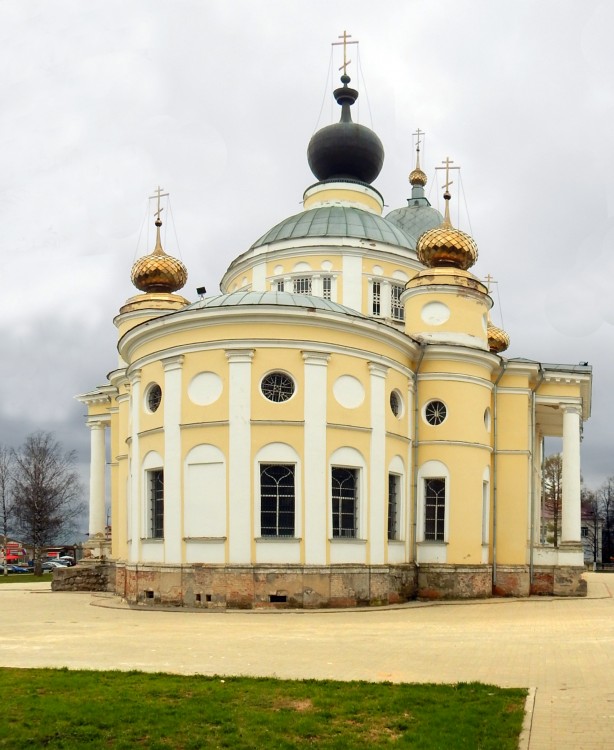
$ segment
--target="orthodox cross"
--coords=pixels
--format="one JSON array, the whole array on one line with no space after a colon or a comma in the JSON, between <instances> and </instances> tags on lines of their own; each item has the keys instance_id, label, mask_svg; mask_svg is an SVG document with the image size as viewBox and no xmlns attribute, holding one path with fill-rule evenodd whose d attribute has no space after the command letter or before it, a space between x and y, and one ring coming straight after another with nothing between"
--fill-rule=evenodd
<instances>
[{"instance_id":1,"label":"orthodox cross","mask_svg":"<svg viewBox=\"0 0 614 750\"><path fill-rule=\"evenodd\" d=\"M162 188L159 186L153 191L157 194L150 196L150 200L151 199L157 198L157 210L154 215L158 220L163 209L160 205L160 201L161 197L167 197L170 193L164 193Z\"/></svg>"},{"instance_id":2,"label":"orthodox cross","mask_svg":"<svg viewBox=\"0 0 614 750\"><path fill-rule=\"evenodd\" d=\"M449 178L450 169L454 169L459 170L461 166L450 166L455 163L448 157L441 162L446 166L442 167L436 167L436 169L445 169L446 171L445 182L443 187L446 192L449 192L448 189L453 183Z\"/></svg>"},{"instance_id":3,"label":"orthodox cross","mask_svg":"<svg viewBox=\"0 0 614 750\"><path fill-rule=\"evenodd\" d=\"M421 131L419 127L412 135L417 138L416 139L416 151L418 152L420 151L421 139L424 135L424 131Z\"/></svg>"},{"instance_id":4,"label":"orthodox cross","mask_svg":"<svg viewBox=\"0 0 614 750\"><path fill-rule=\"evenodd\" d=\"M351 37L344 29L343 35L339 35L338 38L344 40L341 42L333 42L331 46L336 46L343 45L343 52L344 60L343 65L339 67L339 70L343 70L344 75L347 75L347 67L352 61L347 59L347 45L352 44L359 44L358 40L352 41L348 41Z\"/></svg>"},{"instance_id":5,"label":"orthodox cross","mask_svg":"<svg viewBox=\"0 0 614 750\"><path fill-rule=\"evenodd\" d=\"M490 293L491 287L492 284L497 283L496 279L492 276L489 274L487 274L484 280L486 280L488 293Z\"/></svg>"}]
</instances>

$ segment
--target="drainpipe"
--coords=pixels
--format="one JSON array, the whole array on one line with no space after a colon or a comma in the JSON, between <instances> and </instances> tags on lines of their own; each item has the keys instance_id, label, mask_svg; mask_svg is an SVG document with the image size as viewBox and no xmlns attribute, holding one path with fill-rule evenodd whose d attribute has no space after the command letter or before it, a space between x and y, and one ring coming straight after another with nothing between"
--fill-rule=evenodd
<instances>
[{"instance_id":1,"label":"drainpipe","mask_svg":"<svg viewBox=\"0 0 614 750\"><path fill-rule=\"evenodd\" d=\"M531 420L530 443L530 458L531 462L530 467L530 547L529 570L529 584L532 586L534 574L534 551L535 529L535 493L534 470L535 431L536 423L536 392L544 380L545 374L541 364L539 364L539 378L535 386L531 391Z\"/></svg>"},{"instance_id":2,"label":"drainpipe","mask_svg":"<svg viewBox=\"0 0 614 750\"><path fill-rule=\"evenodd\" d=\"M419 415L418 384L418 374L423 360L427 345L424 341L420 345L420 355L413 375L414 389L414 421L413 444L413 503L412 526L413 560L417 566L417 502L418 504L417 489L418 459L418 437Z\"/></svg>"},{"instance_id":3,"label":"drainpipe","mask_svg":"<svg viewBox=\"0 0 614 750\"><path fill-rule=\"evenodd\" d=\"M507 368L508 361L503 359L501 368L493 387L493 449L494 453L493 460L493 542L492 540L493 550L492 587L494 589L497 583L497 501L498 437L497 405L498 401L498 385Z\"/></svg>"}]
</instances>

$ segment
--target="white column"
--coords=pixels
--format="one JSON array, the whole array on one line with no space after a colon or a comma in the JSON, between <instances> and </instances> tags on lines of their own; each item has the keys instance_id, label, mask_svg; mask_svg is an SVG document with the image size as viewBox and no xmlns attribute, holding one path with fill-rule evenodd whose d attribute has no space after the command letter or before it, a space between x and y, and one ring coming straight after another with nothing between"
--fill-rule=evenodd
<instances>
[{"instance_id":1,"label":"white column","mask_svg":"<svg viewBox=\"0 0 614 750\"><path fill-rule=\"evenodd\" d=\"M90 430L90 446L91 450L90 463L89 525L89 534L90 538L97 534L105 534L106 524L105 497L105 472L106 462L105 439L105 422L93 419L87 423Z\"/></svg>"},{"instance_id":2,"label":"white column","mask_svg":"<svg viewBox=\"0 0 614 750\"><path fill-rule=\"evenodd\" d=\"M146 535L144 524L143 499L141 491L141 461L139 445L140 416L141 402L141 373L140 369L130 374L131 403L131 431L130 460L131 482L130 505L128 512L130 520L130 534L131 538L130 551L130 562L138 562L140 555L140 538Z\"/></svg>"},{"instance_id":3,"label":"white column","mask_svg":"<svg viewBox=\"0 0 614 750\"><path fill-rule=\"evenodd\" d=\"M182 513L181 472L181 436L180 432L181 414L182 366L184 357L180 355L163 359L164 376L163 404L164 408L164 529L165 563L180 563L182 559Z\"/></svg>"},{"instance_id":4,"label":"white column","mask_svg":"<svg viewBox=\"0 0 614 750\"><path fill-rule=\"evenodd\" d=\"M312 274L312 295L315 296L322 297L322 278L320 274Z\"/></svg>"},{"instance_id":5,"label":"white column","mask_svg":"<svg viewBox=\"0 0 614 750\"><path fill-rule=\"evenodd\" d=\"M369 562L374 565L383 564L385 560L385 547L387 516L386 490L387 482L385 459L386 433L385 425L386 389L386 376L388 368L376 363L369 362L370 378L370 418L371 426L370 465L370 484L367 537L369 541Z\"/></svg>"},{"instance_id":6,"label":"white column","mask_svg":"<svg viewBox=\"0 0 614 750\"><path fill-rule=\"evenodd\" d=\"M228 475L229 479L228 496L229 502L228 563L249 563L251 559L252 525L252 509L251 476L253 470L251 456L251 364L254 354L254 350L226 350L226 356L229 362L229 432Z\"/></svg>"},{"instance_id":7,"label":"white column","mask_svg":"<svg viewBox=\"0 0 614 750\"><path fill-rule=\"evenodd\" d=\"M343 256L343 262L342 266L343 272L342 277L343 293L342 304L360 312L364 312L362 302L362 287L363 283L362 270L362 259L360 256L350 255L346 252Z\"/></svg>"},{"instance_id":8,"label":"white column","mask_svg":"<svg viewBox=\"0 0 614 750\"><path fill-rule=\"evenodd\" d=\"M380 313L381 317L390 318L392 313L391 302L391 285L389 280L382 280L380 287Z\"/></svg>"},{"instance_id":9,"label":"white column","mask_svg":"<svg viewBox=\"0 0 614 750\"><path fill-rule=\"evenodd\" d=\"M327 366L330 356L324 353L304 351L302 354L304 362L304 458L303 463L304 491L303 495L304 517L303 531L304 537L305 563L312 565L323 565L327 563L328 517L328 507L327 498L328 476L326 458L327 384Z\"/></svg>"},{"instance_id":10,"label":"white column","mask_svg":"<svg viewBox=\"0 0 614 750\"><path fill-rule=\"evenodd\" d=\"M580 406L564 406L563 422L562 481L562 517L561 542L581 544L581 501L580 436L581 413Z\"/></svg>"}]
</instances>

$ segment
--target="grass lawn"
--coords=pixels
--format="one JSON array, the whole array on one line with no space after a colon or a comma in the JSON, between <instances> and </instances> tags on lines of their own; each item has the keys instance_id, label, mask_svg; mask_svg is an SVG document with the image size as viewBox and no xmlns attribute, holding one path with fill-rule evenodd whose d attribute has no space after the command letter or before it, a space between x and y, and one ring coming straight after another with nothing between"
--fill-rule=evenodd
<instances>
[{"instance_id":1,"label":"grass lawn","mask_svg":"<svg viewBox=\"0 0 614 750\"><path fill-rule=\"evenodd\" d=\"M124 749L143 748L182 750L208 748L282 749L287 748L419 748L423 750L485 749L508 750L516 749L522 723L526 689L503 689L476 683L463 683L454 686L330 681L291 681L262 678L185 676L131 672L107 672L37 669L0 669L1 714L0 748Z\"/></svg>"},{"instance_id":2,"label":"grass lawn","mask_svg":"<svg viewBox=\"0 0 614 750\"><path fill-rule=\"evenodd\" d=\"M10 573L6 576L3 575L0 568L0 584L24 583L41 582L50 581L52 577L51 571L43 573L41 576L35 576L29 573Z\"/></svg>"}]
</instances>

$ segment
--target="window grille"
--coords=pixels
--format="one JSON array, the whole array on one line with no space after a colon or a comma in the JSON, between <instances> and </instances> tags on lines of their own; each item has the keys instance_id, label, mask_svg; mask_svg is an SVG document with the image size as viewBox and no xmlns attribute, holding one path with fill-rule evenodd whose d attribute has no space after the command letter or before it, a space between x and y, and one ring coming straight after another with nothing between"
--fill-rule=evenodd
<instances>
[{"instance_id":1,"label":"window grille","mask_svg":"<svg viewBox=\"0 0 614 750\"><path fill-rule=\"evenodd\" d=\"M441 425L447 416L447 410L445 404L438 400L428 402L425 408L425 418L428 423L433 426Z\"/></svg>"},{"instance_id":2,"label":"window grille","mask_svg":"<svg viewBox=\"0 0 614 750\"><path fill-rule=\"evenodd\" d=\"M147 403L148 409L152 412L156 412L159 407L161 402L162 394L161 387L157 384L153 383L150 387L147 392Z\"/></svg>"},{"instance_id":3,"label":"window grille","mask_svg":"<svg viewBox=\"0 0 614 750\"><path fill-rule=\"evenodd\" d=\"M342 537L353 538L357 537L358 470L338 467L332 467L332 531L333 537Z\"/></svg>"},{"instance_id":4,"label":"window grille","mask_svg":"<svg viewBox=\"0 0 614 750\"><path fill-rule=\"evenodd\" d=\"M389 474L388 499L388 540L394 540L399 538L398 518L399 512L400 490L400 482L401 478L399 475Z\"/></svg>"},{"instance_id":5,"label":"window grille","mask_svg":"<svg viewBox=\"0 0 614 750\"><path fill-rule=\"evenodd\" d=\"M446 483L445 478L431 478L425 480L425 516L424 539L427 541L444 541L445 519L445 487Z\"/></svg>"},{"instance_id":6,"label":"window grille","mask_svg":"<svg viewBox=\"0 0 614 750\"><path fill-rule=\"evenodd\" d=\"M275 402L283 402L291 398L294 393L295 387L293 380L287 375L281 372L274 372L265 376L261 382L261 390L264 396L269 400Z\"/></svg>"},{"instance_id":7,"label":"window grille","mask_svg":"<svg viewBox=\"0 0 614 750\"><path fill-rule=\"evenodd\" d=\"M401 399L399 395L396 391L392 391L390 395L390 407L393 414L397 418L401 416L402 407L401 403Z\"/></svg>"},{"instance_id":8,"label":"window grille","mask_svg":"<svg viewBox=\"0 0 614 750\"><path fill-rule=\"evenodd\" d=\"M261 512L261 536L286 537L293 537L295 533L295 467L291 465L277 465L261 465L260 472Z\"/></svg>"},{"instance_id":9,"label":"window grille","mask_svg":"<svg viewBox=\"0 0 614 750\"><path fill-rule=\"evenodd\" d=\"M373 281L372 286L372 314L375 316L379 316L381 313L381 283L378 281Z\"/></svg>"},{"instance_id":10,"label":"window grille","mask_svg":"<svg viewBox=\"0 0 614 750\"><path fill-rule=\"evenodd\" d=\"M401 296L405 288L403 285L393 284L391 287L391 316L393 320L402 321L404 320L404 308L401 302Z\"/></svg>"},{"instance_id":11,"label":"window grille","mask_svg":"<svg viewBox=\"0 0 614 750\"><path fill-rule=\"evenodd\" d=\"M311 277L298 277L293 280L293 286L295 294L301 294L312 295L312 282Z\"/></svg>"},{"instance_id":12,"label":"window grille","mask_svg":"<svg viewBox=\"0 0 614 750\"><path fill-rule=\"evenodd\" d=\"M163 470L159 469L148 472L149 488L150 532L150 537L158 539L164 537L164 474Z\"/></svg>"},{"instance_id":13,"label":"window grille","mask_svg":"<svg viewBox=\"0 0 614 750\"><path fill-rule=\"evenodd\" d=\"M322 294L323 298L328 300L332 300L332 276L322 276Z\"/></svg>"}]
</instances>

